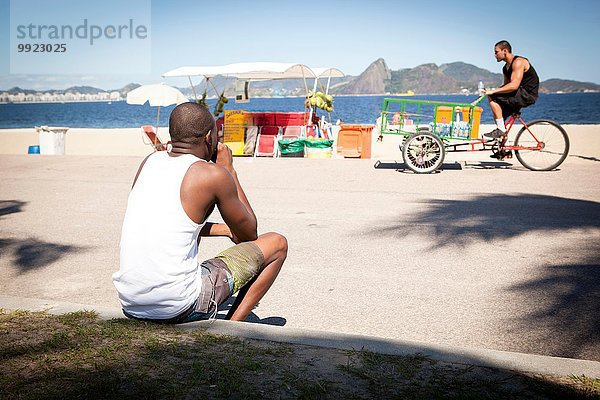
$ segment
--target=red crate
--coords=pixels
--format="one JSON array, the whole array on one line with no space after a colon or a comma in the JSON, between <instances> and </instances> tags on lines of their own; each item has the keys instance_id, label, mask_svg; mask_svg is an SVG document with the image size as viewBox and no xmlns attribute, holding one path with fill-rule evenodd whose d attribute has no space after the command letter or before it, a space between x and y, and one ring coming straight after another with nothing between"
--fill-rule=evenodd
<instances>
[{"instance_id":1,"label":"red crate","mask_svg":"<svg viewBox=\"0 0 600 400\"><path fill-rule=\"evenodd\" d=\"M264 112L262 113L254 113L253 117L254 121L255 126L272 126L276 125L275 122L275 113L271 112Z\"/></svg>"},{"instance_id":2,"label":"red crate","mask_svg":"<svg viewBox=\"0 0 600 400\"><path fill-rule=\"evenodd\" d=\"M274 136L278 134L279 132L279 127L277 126L262 126L260 130L260 134L263 135L267 135Z\"/></svg>"},{"instance_id":3,"label":"red crate","mask_svg":"<svg viewBox=\"0 0 600 400\"><path fill-rule=\"evenodd\" d=\"M289 112L287 113L276 113L275 121L276 125L281 126L301 126L305 124L307 116L304 112Z\"/></svg>"}]
</instances>

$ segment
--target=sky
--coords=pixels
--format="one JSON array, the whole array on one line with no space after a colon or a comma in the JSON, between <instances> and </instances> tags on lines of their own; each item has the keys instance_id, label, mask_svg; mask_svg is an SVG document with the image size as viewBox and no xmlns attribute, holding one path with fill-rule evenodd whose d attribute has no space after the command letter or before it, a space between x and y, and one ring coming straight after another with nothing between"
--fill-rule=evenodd
<instances>
[{"instance_id":1,"label":"sky","mask_svg":"<svg viewBox=\"0 0 600 400\"><path fill-rule=\"evenodd\" d=\"M87 85L107 89L119 88L128 83L154 83L163 81L178 86L186 86L187 82L176 78L161 78L164 72L185 65L220 65L238 62L270 61L300 63L315 67L336 67L350 75L357 75L378 58L383 58L390 69L411 68L424 63L440 64L461 61L499 73L502 67L493 56L493 44L503 39L512 43L514 53L528 57L542 79L558 78L600 83L600 0L535 0L469 1L457 2L432 0L406 1L401 0L343 1L329 0L278 1L262 0L247 1L165 0L11 0L0 0L0 91L16 86L31 89L61 89L76 85ZM92 47L82 40L69 42L68 54L17 54L15 37L17 22L29 21L36 24L79 24L85 17L101 26L133 20L149 28L145 40L99 40ZM29 38L31 45L40 42Z\"/></svg>"}]
</instances>

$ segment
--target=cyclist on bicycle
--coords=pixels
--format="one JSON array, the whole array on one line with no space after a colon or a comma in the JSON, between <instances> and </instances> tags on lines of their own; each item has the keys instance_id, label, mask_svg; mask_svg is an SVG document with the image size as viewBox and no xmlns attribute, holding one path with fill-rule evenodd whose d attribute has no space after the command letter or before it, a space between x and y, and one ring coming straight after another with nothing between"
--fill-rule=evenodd
<instances>
[{"instance_id":1,"label":"cyclist on bicycle","mask_svg":"<svg viewBox=\"0 0 600 400\"><path fill-rule=\"evenodd\" d=\"M512 48L508 41L502 40L495 44L494 51L495 57L498 62L504 61L503 73L504 79L503 85L498 88L485 90L485 94L487 95L497 128L488 133L483 136L496 139L506 136L506 128L504 123L504 119L517 112L522 108L534 104L538 97L539 79L537 74L534 68L526 58L512 54Z\"/></svg>"}]
</instances>

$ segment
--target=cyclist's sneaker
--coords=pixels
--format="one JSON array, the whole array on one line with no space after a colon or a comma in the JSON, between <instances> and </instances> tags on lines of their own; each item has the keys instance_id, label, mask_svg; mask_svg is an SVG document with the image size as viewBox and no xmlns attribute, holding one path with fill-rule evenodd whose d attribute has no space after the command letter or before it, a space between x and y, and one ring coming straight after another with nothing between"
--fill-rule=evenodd
<instances>
[{"instance_id":1,"label":"cyclist's sneaker","mask_svg":"<svg viewBox=\"0 0 600 400\"><path fill-rule=\"evenodd\" d=\"M496 139L501 137L502 136L506 136L506 132L501 131L501 130L497 128L492 131L484 134L485 137L492 138Z\"/></svg>"},{"instance_id":2,"label":"cyclist's sneaker","mask_svg":"<svg viewBox=\"0 0 600 400\"><path fill-rule=\"evenodd\" d=\"M496 152L489 156L492 158L499 159L497 160L511 159L513 155L512 156L512 151L508 150L510 151L500 151Z\"/></svg>"}]
</instances>

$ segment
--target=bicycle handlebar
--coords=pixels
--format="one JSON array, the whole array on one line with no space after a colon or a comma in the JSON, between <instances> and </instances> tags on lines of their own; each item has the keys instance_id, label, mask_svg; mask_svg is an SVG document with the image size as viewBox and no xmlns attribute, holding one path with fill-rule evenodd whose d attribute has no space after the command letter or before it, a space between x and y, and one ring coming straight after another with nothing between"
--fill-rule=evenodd
<instances>
[{"instance_id":1,"label":"bicycle handlebar","mask_svg":"<svg viewBox=\"0 0 600 400\"><path fill-rule=\"evenodd\" d=\"M485 93L483 94L477 99L473 102L470 104L473 106L475 106L479 104L487 95Z\"/></svg>"}]
</instances>

